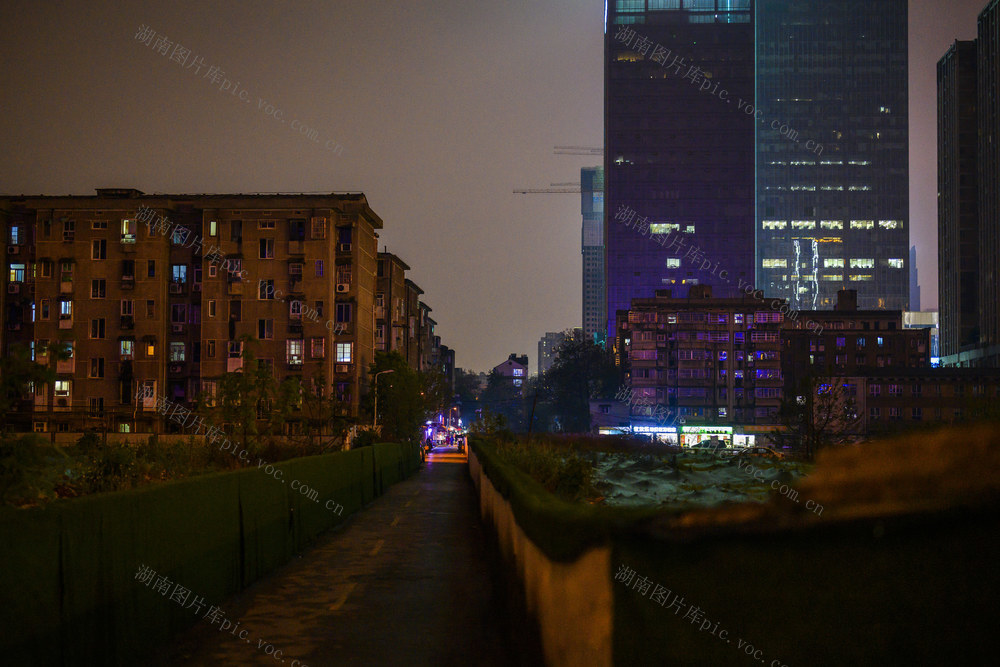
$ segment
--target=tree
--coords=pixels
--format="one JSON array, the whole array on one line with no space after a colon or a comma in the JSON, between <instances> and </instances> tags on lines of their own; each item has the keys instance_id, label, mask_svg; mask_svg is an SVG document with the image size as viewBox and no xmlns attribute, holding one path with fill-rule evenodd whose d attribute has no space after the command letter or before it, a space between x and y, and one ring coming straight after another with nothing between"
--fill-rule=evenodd
<instances>
[{"instance_id":1,"label":"tree","mask_svg":"<svg viewBox=\"0 0 1000 667\"><path fill-rule=\"evenodd\" d=\"M608 398L614 395L622 383L622 372L615 364L613 354L602 346L568 336L556 349L556 357L544 380L550 394L553 409L564 431L581 433L590 431L590 399Z\"/></svg>"},{"instance_id":2,"label":"tree","mask_svg":"<svg viewBox=\"0 0 1000 667\"><path fill-rule=\"evenodd\" d=\"M502 417L507 427L514 431L524 431L526 427L521 390L513 384L512 378L503 376L495 369L490 372L487 381L487 386L480 397L481 413Z\"/></svg>"},{"instance_id":3,"label":"tree","mask_svg":"<svg viewBox=\"0 0 1000 667\"><path fill-rule=\"evenodd\" d=\"M44 365L31 360L27 346L19 344L11 345L7 354L0 357L0 432L7 432L10 416L18 411L19 403L25 400L32 385L36 387L53 383L56 379L55 365L57 361L69 359L69 352L64 342L52 341L46 348L37 350L38 356L46 356L48 363Z\"/></svg>"},{"instance_id":4,"label":"tree","mask_svg":"<svg viewBox=\"0 0 1000 667\"><path fill-rule=\"evenodd\" d=\"M787 388L778 413L780 422L787 430L774 433L774 438L779 441L789 438L800 446L807 457L812 458L821 447L843 442L851 436L859 435L859 427L862 423L855 397L842 378L807 375L789 392Z\"/></svg>"},{"instance_id":5,"label":"tree","mask_svg":"<svg viewBox=\"0 0 1000 667\"><path fill-rule=\"evenodd\" d=\"M364 405L371 416L374 412L375 396L377 391L378 416L376 421L380 425L382 439L400 442L419 442L422 430L428 414L440 398L434 390L428 395L429 384L422 374L412 369L398 352L377 352L369 371L374 385L365 398ZM377 383L374 379L376 374L388 370L394 371L379 377Z\"/></svg>"}]
</instances>

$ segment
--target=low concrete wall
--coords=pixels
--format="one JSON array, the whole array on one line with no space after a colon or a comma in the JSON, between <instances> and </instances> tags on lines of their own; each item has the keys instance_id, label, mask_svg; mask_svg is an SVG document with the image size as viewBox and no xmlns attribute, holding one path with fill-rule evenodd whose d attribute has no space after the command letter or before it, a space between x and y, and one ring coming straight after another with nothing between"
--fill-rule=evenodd
<instances>
[{"instance_id":1,"label":"low concrete wall","mask_svg":"<svg viewBox=\"0 0 1000 667\"><path fill-rule=\"evenodd\" d=\"M556 562L548 558L525 534L516 521L511 505L496 489L482 470L476 455L470 451L468 457L470 474L479 493L481 514L485 521L495 529L504 561L514 571L523 590L528 614L537 624L547 665L578 667L582 666L605 667L612 665L612 612L613 600L610 575L611 551L608 545L589 549L571 563Z\"/></svg>"}]
</instances>

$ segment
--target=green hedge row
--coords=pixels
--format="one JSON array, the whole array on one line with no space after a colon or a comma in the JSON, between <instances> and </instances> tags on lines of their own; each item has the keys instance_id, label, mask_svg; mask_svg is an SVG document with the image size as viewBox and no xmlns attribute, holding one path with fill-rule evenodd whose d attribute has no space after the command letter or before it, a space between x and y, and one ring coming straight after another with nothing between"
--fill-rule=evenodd
<instances>
[{"instance_id":1,"label":"green hedge row","mask_svg":"<svg viewBox=\"0 0 1000 667\"><path fill-rule=\"evenodd\" d=\"M420 466L418 447L386 443L350 451L286 461L273 465L273 476L255 468L215 474L127 491L62 501L34 510L0 510L0 649L3 664L125 665L201 618L135 579L142 564L205 599L206 609L239 591L301 551L322 532L338 524Z\"/></svg>"}]
</instances>

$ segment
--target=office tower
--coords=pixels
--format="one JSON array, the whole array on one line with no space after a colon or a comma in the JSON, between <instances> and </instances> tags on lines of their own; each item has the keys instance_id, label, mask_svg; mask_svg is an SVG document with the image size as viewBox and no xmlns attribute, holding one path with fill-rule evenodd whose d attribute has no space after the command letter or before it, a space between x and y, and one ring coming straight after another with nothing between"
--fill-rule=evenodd
<instances>
[{"instance_id":1,"label":"office tower","mask_svg":"<svg viewBox=\"0 0 1000 667\"><path fill-rule=\"evenodd\" d=\"M938 99L938 251L940 322L940 356L956 355L964 346L978 343L979 293L979 222L977 183L978 127L977 104L977 55L975 41L956 41L937 65Z\"/></svg>"},{"instance_id":2,"label":"office tower","mask_svg":"<svg viewBox=\"0 0 1000 667\"><path fill-rule=\"evenodd\" d=\"M603 167L581 168L581 210L583 221L582 225L583 315L583 330L587 340L603 340L605 330L604 230L604 174Z\"/></svg>"},{"instance_id":3,"label":"office tower","mask_svg":"<svg viewBox=\"0 0 1000 667\"><path fill-rule=\"evenodd\" d=\"M794 309L832 308L840 289L857 290L860 308L904 310L908 303L908 145L907 0L872 0L864 3L805 0L760 0L756 4L757 116L756 130L757 174L756 286L770 296L786 298Z\"/></svg>"},{"instance_id":4,"label":"office tower","mask_svg":"<svg viewBox=\"0 0 1000 667\"><path fill-rule=\"evenodd\" d=\"M724 272L731 284L754 281L754 118L746 112L754 97L754 31L752 0L616 0L608 2L605 35L605 203L606 329L613 336L616 312L629 309L632 298L652 298L657 289L702 283L728 286L719 276Z\"/></svg>"},{"instance_id":5,"label":"office tower","mask_svg":"<svg viewBox=\"0 0 1000 667\"><path fill-rule=\"evenodd\" d=\"M917 267L917 256L916 245L910 247L910 259L909 263L910 271L910 306L913 311L920 312L921 290L919 280L919 275Z\"/></svg>"},{"instance_id":6,"label":"office tower","mask_svg":"<svg viewBox=\"0 0 1000 667\"><path fill-rule=\"evenodd\" d=\"M977 109L979 125L978 168L979 184L979 232L981 255L979 264L980 350L976 366L1000 367L1000 306L997 289L1000 278L1000 0L991 0L978 17Z\"/></svg>"}]
</instances>

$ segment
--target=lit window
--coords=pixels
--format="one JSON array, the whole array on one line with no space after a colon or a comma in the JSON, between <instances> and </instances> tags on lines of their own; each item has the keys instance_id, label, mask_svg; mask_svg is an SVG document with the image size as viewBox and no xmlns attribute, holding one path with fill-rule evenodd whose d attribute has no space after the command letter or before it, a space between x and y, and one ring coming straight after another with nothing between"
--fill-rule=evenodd
<instances>
[{"instance_id":1,"label":"lit window","mask_svg":"<svg viewBox=\"0 0 1000 667\"><path fill-rule=\"evenodd\" d=\"M336 363L351 363L352 361L353 343L348 342L346 343L336 343Z\"/></svg>"},{"instance_id":2,"label":"lit window","mask_svg":"<svg viewBox=\"0 0 1000 667\"><path fill-rule=\"evenodd\" d=\"M787 221L768 220L764 220L762 223L763 229L787 229Z\"/></svg>"},{"instance_id":3,"label":"lit window","mask_svg":"<svg viewBox=\"0 0 1000 667\"><path fill-rule=\"evenodd\" d=\"M901 229L903 225L901 221L895 220L879 220L879 227L883 229Z\"/></svg>"},{"instance_id":4,"label":"lit window","mask_svg":"<svg viewBox=\"0 0 1000 667\"><path fill-rule=\"evenodd\" d=\"M685 230L684 228L684 233L693 234L695 233L695 226L693 225L686 225Z\"/></svg>"},{"instance_id":5,"label":"lit window","mask_svg":"<svg viewBox=\"0 0 1000 667\"><path fill-rule=\"evenodd\" d=\"M649 226L651 234L668 234L674 231L680 231L680 225L673 223L651 223Z\"/></svg>"},{"instance_id":6,"label":"lit window","mask_svg":"<svg viewBox=\"0 0 1000 667\"><path fill-rule=\"evenodd\" d=\"M824 259L824 268L844 268L844 259L840 258L833 259Z\"/></svg>"},{"instance_id":7,"label":"lit window","mask_svg":"<svg viewBox=\"0 0 1000 667\"><path fill-rule=\"evenodd\" d=\"M874 268L874 259L868 258L855 258L850 260L850 268Z\"/></svg>"},{"instance_id":8,"label":"lit window","mask_svg":"<svg viewBox=\"0 0 1000 667\"><path fill-rule=\"evenodd\" d=\"M873 281L873 276L869 274L852 274L848 277L850 281L859 282Z\"/></svg>"},{"instance_id":9,"label":"lit window","mask_svg":"<svg viewBox=\"0 0 1000 667\"><path fill-rule=\"evenodd\" d=\"M850 229L874 229L874 220L850 220Z\"/></svg>"},{"instance_id":10,"label":"lit window","mask_svg":"<svg viewBox=\"0 0 1000 667\"><path fill-rule=\"evenodd\" d=\"M209 223L209 235L214 237L218 235L218 222L215 220L211 220Z\"/></svg>"},{"instance_id":11,"label":"lit window","mask_svg":"<svg viewBox=\"0 0 1000 667\"><path fill-rule=\"evenodd\" d=\"M187 276L187 266L183 264L176 264L171 266L171 274L173 282L180 284L185 284Z\"/></svg>"},{"instance_id":12,"label":"lit window","mask_svg":"<svg viewBox=\"0 0 1000 667\"><path fill-rule=\"evenodd\" d=\"M155 340L150 339L146 341L146 356L150 358L155 357L156 351L156 345Z\"/></svg>"},{"instance_id":13,"label":"lit window","mask_svg":"<svg viewBox=\"0 0 1000 667\"><path fill-rule=\"evenodd\" d=\"M71 380L56 380L54 385L55 387L55 395L58 397L67 397L70 395L71 387Z\"/></svg>"},{"instance_id":14,"label":"lit window","mask_svg":"<svg viewBox=\"0 0 1000 667\"><path fill-rule=\"evenodd\" d=\"M133 219L121 219L121 243L132 244L136 243L136 221Z\"/></svg>"},{"instance_id":15,"label":"lit window","mask_svg":"<svg viewBox=\"0 0 1000 667\"><path fill-rule=\"evenodd\" d=\"M120 340L120 356L122 360L130 360L134 358L134 347L135 345L134 340L127 340Z\"/></svg>"},{"instance_id":16,"label":"lit window","mask_svg":"<svg viewBox=\"0 0 1000 667\"><path fill-rule=\"evenodd\" d=\"M841 230L843 229L843 221L835 220L825 220L820 222L820 226L822 229Z\"/></svg>"},{"instance_id":17,"label":"lit window","mask_svg":"<svg viewBox=\"0 0 1000 667\"><path fill-rule=\"evenodd\" d=\"M319 337L311 338L311 357L314 359L321 359L325 357L325 338Z\"/></svg>"},{"instance_id":18,"label":"lit window","mask_svg":"<svg viewBox=\"0 0 1000 667\"><path fill-rule=\"evenodd\" d=\"M514 369L513 370L513 375L516 377L520 377L524 375L524 369L516 368Z\"/></svg>"},{"instance_id":19,"label":"lit window","mask_svg":"<svg viewBox=\"0 0 1000 667\"><path fill-rule=\"evenodd\" d=\"M889 268L902 269L904 268L904 260L897 258L891 258L886 260L886 263Z\"/></svg>"},{"instance_id":20,"label":"lit window","mask_svg":"<svg viewBox=\"0 0 1000 667\"><path fill-rule=\"evenodd\" d=\"M787 259L765 258L762 261L762 268L787 268Z\"/></svg>"},{"instance_id":21,"label":"lit window","mask_svg":"<svg viewBox=\"0 0 1000 667\"><path fill-rule=\"evenodd\" d=\"M26 265L22 263L13 263L10 265L9 276L9 282L23 282L25 278Z\"/></svg>"},{"instance_id":22,"label":"lit window","mask_svg":"<svg viewBox=\"0 0 1000 667\"><path fill-rule=\"evenodd\" d=\"M301 339L289 339L286 343L286 359L288 364L293 365L301 365L303 362L303 355L304 341Z\"/></svg>"},{"instance_id":23,"label":"lit window","mask_svg":"<svg viewBox=\"0 0 1000 667\"><path fill-rule=\"evenodd\" d=\"M792 229L816 229L816 222L807 220L795 220L791 222Z\"/></svg>"},{"instance_id":24,"label":"lit window","mask_svg":"<svg viewBox=\"0 0 1000 667\"><path fill-rule=\"evenodd\" d=\"M186 355L186 347L184 342L170 342L169 347L169 360L172 362L184 362Z\"/></svg>"},{"instance_id":25,"label":"lit window","mask_svg":"<svg viewBox=\"0 0 1000 667\"><path fill-rule=\"evenodd\" d=\"M681 262L680 258L668 258L666 261L666 268L678 268L681 266Z\"/></svg>"}]
</instances>

